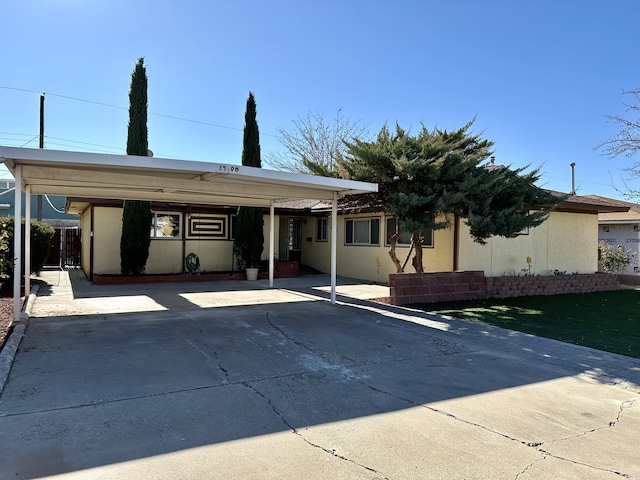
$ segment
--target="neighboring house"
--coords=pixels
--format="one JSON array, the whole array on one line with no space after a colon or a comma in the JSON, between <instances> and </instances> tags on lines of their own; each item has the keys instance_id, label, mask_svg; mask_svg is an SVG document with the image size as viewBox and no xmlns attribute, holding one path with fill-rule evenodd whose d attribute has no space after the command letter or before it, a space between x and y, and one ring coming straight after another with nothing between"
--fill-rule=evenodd
<instances>
[{"instance_id":1,"label":"neighboring house","mask_svg":"<svg viewBox=\"0 0 640 480\"><path fill-rule=\"evenodd\" d=\"M615 248L619 246L627 250L631 250L635 255L632 262L622 274L627 275L640 276L640 264L639 260L640 248L640 205L633 203L592 195L587 196L603 203L607 203L618 206L625 207L629 210L622 212L604 212L599 214L598 219L598 241L605 241L610 245Z\"/></svg>"},{"instance_id":2,"label":"neighboring house","mask_svg":"<svg viewBox=\"0 0 640 480\"><path fill-rule=\"evenodd\" d=\"M67 197L55 195L38 195L32 194L30 200L30 216L32 220L38 220L38 198L41 197L41 221L53 227L55 232L51 245L51 252L47 260L47 265L62 266L79 266L79 260L80 239L79 232L80 216L73 214L68 214L65 209ZM15 195L14 191L15 183L13 179L2 179L0 183L0 216L14 216ZM25 192L22 192L22 217L25 213Z\"/></svg>"},{"instance_id":3,"label":"neighboring house","mask_svg":"<svg viewBox=\"0 0 640 480\"><path fill-rule=\"evenodd\" d=\"M525 271L532 274L549 275L555 270L570 273L592 273L597 271L597 257L598 213L621 212L628 208L574 195L558 205L545 223L512 239L490 238L485 246L474 243L464 222L453 218L451 228L424 233L424 271L484 270L487 276L522 275ZM152 240L146 274L179 273L183 271L184 258L190 253L198 255L201 271L212 272L236 270L233 253L233 227L236 207L222 207L153 202ZM387 284L389 274L396 271L388 255L389 237L395 230L395 219L382 213L353 214L342 212L338 216L337 275ZM279 260L295 260L322 272L330 272L330 207L321 201L302 200L276 203L275 252ZM96 274L120 274L119 246L121 231L122 201L81 198L68 198L67 212L80 215L82 234L82 267L89 278ZM401 262L410 250L409 235L401 235L396 252ZM262 258L267 260L268 217L265 212L265 245ZM409 263L405 271L413 271Z\"/></svg>"},{"instance_id":4,"label":"neighboring house","mask_svg":"<svg viewBox=\"0 0 640 480\"><path fill-rule=\"evenodd\" d=\"M79 223L79 216L66 213L65 209L66 197L54 195L42 195L42 221L56 228L78 227ZM0 216L13 216L15 197L14 191L15 183L14 179L2 179L0 182ZM31 219L36 220L38 216L38 195L31 195L30 210ZM24 217L25 201L25 194L23 191L22 196L22 214Z\"/></svg>"}]
</instances>

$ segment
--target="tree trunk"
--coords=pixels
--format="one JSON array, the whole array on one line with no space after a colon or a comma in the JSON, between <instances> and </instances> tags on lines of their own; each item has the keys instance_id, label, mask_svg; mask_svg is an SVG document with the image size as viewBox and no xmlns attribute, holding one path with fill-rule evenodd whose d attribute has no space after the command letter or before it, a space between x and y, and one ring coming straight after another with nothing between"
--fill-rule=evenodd
<instances>
[{"instance_id":1,"label":"tree trunk","mask_svg":"<svg viewBox=\"0 0 640 480\"><path fill-rule=\"evenodd\" d=\"M402 273L404 270L396 254L396 249L398 238L398 233L394 233L390 239L390 248L388 252L389 256L390 256L392 261L396 267L396 273Z\"/></svg>"},{"instance_id":2,"label":"tree trunk","mask_svg":"<svg viewBox=\"0 0 640 480\"><path fill-rule=\"evenodd\" d=\"M414 233L412 237L412 244L415 249L415 255L412 261L412 264L417 274L418 273L423 273L422 253L422 241L420 233Z\"/></svg>"},{"instance_id":3,"label":"tree trunk","mask_svg":"<svg viewBox=\"0 0 640 480\"><path fill-rule=\"evenodd\" d=\"M411 243L410 248L408 252L402 265L402 271L404 272L405 269L410 259L413 252L413 243Z\"/></svg>"}]
</instances>

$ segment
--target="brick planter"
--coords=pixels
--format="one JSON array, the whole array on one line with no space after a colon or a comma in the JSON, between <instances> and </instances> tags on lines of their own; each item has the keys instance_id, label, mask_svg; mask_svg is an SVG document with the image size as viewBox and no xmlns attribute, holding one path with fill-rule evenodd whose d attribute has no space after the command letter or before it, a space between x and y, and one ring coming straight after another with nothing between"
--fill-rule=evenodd
<instances>
[{"instance_id":1,"label":"brick planter","mask_svg":"<svg viewBox=\"0 0 640 480\"><path fill-rule=\"evenodd\" d=\"M618 290L620 286L617 275L601 273L586 274L551 276L501 277L487 277L487 298L509 298L522 296L551 295L571 293L588 293L598 291Z\"/></svg>"},{"instance_id":2,"label":"brick planter","mask_svg":"<svg viewBox=\"0 0 640 480\"><path fill-rule=\"evenodd\" d=\"M297 278L299 275L299 261L276 261L275 264L275 273L274 271L275 278Z\"/></svg>"},{"instance_id":3,"label":"brick planter","mask_svg":"<svg viewBox=\"0 0 640 480\"><path fill-rule=\"evenodd\" d=\"M429 303L486 298L486 283L483 271L464 271L460 272L413 273L389 274L390 302L393 305L401 305L415 303Z\"/></svg>"},{"instance_id":4,"label":"brick planter","mask_svg":"<svg viewBox=\"0 0 640 480\"><path fill-rule=\"evenodd\" d=\"M395 305L403 305L415 303L427 303L494 298L507 298L523 296L548 295L571 293L586 293L599 291L616 290L620 288L618 276L604 273L552 276L500 277L485 277L484 271L464 271L460 272L443 272L416 274L393 274L389 275L390 295L390 304Z\"/></svg>"}]
</instances>

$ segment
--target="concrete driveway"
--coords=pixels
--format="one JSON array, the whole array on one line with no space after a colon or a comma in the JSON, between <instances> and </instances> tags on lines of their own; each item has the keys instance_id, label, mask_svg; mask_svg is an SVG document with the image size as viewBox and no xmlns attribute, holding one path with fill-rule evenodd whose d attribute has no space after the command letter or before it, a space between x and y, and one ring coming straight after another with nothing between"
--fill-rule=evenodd
<instances>
[{"instance_id":1,"label":"concrete driveway","mask_svg":"<svg viewBox=\"0 0 640 480\"><path fill-rule=\"evenodd\" d=\"M640 429L640 364L638 360L499 329L361 300L384 295L384 288L340 280L337 306L328 303L328 277L318 276L276 281L277 289L269 289L266 282L228 282L109 287L91 285L75 272L45 272L27 330L0 398L0 478L20 479L48 477L82 479L141 478L168 479L193 478L416 479L603 479L640 478L637 436Z\"/></svg>"}]
</instances>

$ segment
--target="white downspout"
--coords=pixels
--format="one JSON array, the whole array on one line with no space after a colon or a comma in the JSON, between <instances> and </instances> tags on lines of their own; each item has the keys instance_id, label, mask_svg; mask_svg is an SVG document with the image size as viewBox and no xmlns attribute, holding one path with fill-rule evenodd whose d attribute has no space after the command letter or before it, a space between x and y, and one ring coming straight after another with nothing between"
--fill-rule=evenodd
<instances>
[{"instance_id":1,"label":"white downspout","mask_svg":"<svg viewBox=\"0 0 640 480\"><path fill-rule=\"evenodd\" d=\"M22 240L21 236L22 186L22 178L21 165L16 165L14 175L15 180L14 199L14 283L13 287L14 301L14 319L17 323L20 319L21 307L20 303L21 295L20 288L21 284Z\"/></svg>"},{"instance_id":2,"label":"white downspout","mask_svg":"<svg viewBox=\"0 0 640 480\"><path fill-rule=\"evenodd\" d=\"M337 276L336 271L337 259L337 192L334 191L331 214L331 303L336 304L336 282Z\"/></svg>"},{"instance_id":3,"label":"white downspout","mask_svg":"<svg viewBox=\"0 0 640 480\"><path fill-rule=\"evenodd\" d=\"M270 220L269 243L269 287L273 289L274 277L274 222L275 204L274 200L271 200L270 207Z\"/></svg>"},{"instance_id":4,"label":"white downspout","mask_svg":"<svg viewBox=\"0 0 640 480\"><path fill-rule=\"evenodd\" d=\"M26 186L25 205L25 241L24 260L25 264L24 277L24 297L27 298L30 292L30 282L31 264L30 260L31 254L31 186L30 184Z\"/></svg>"}]
</instances>

